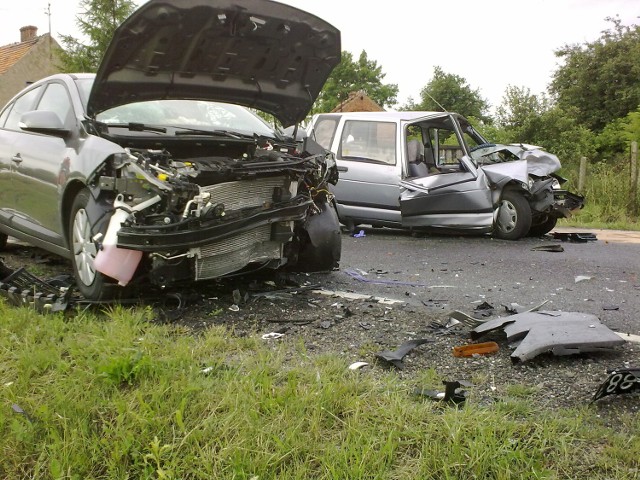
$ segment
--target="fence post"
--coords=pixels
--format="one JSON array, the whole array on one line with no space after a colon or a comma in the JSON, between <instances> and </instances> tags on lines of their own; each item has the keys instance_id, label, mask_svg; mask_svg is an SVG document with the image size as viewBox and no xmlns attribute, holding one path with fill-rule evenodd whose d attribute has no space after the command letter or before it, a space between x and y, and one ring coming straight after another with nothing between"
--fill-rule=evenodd
<instances>
[{"instance_id":1,"label":"fence post","mask_svg":"<svg viewBox=\"0 0 640 480\"><path fill-rule=\"evenodd\" d=\"M631 187L631 195L632 211L634 215L638 215L638 196L639 180L637 164L638 150L638 145L637 141L632 141L631 144Z\"/></svg>"},{"instance_id":2,"label":"fence post","mask_svg":"<svg viewBox=\"0 0 640 480\"><path fill-rule=\"evenodd\" d=\"M580 162L579 171L578 188L578 192L582 194L584 191L585 184L586 178L587 158L585 157L581 157Z\"/></svg>"}]
</instances>

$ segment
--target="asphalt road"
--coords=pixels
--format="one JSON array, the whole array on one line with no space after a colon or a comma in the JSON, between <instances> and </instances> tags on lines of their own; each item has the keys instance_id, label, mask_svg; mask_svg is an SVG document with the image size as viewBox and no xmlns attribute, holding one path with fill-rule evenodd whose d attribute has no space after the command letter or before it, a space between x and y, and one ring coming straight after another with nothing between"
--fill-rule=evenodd
<instances>
[{"instance_id":1,"label":"asphalt road","mask_svg":"<svg viewBox=\"0 0 640 480\"><path fill-rule=\"evenodd\" d=\"M484 301L503 311L502 305L514 303L528 307L547 301L544 309L594 313L611 329L640 335L640 232L624 232L562 229L557 232L593 232L598 240L579 243L548 238L528 238L517 241L496 240L488 237L436 236L415 237L403 231L383 229L364 229L366 236L356 239L343 233L343 250L340 270L324 277L324 287L398 299L416 306L416 311L426 313L435 308L471 312ZM537 251L531 249L551 246L562 247L562 252Z\"/></svg>"}]
</instances>

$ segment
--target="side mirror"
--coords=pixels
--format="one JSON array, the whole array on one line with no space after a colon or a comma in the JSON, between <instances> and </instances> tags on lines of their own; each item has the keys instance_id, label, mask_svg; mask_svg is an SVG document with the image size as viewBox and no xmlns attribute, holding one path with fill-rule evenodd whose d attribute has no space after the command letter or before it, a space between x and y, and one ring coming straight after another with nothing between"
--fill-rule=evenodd
<instances>
[{"instance_id":1,"label":"side mirror","mask_svg":"<svg viewBox=\"0 0 640 480\"><path fill-rule=\"evenodd\" d=\"M26 112L21 116L19 123L19 127L23 130L30 132L46 134L65 138L70 134L70 130L66 129L62 121L54 111L37 110Z\"/></svg>"}]
</instances>

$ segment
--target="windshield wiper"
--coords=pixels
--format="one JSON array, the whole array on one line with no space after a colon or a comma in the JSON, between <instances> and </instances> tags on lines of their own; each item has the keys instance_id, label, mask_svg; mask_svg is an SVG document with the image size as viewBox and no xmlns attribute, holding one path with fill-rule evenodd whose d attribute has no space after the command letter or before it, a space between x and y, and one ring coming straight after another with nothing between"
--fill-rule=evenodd
<instances>
[{"instance_id":1,"label":"windshield wiper","mask_svg":"<svg viewBox=\"0 0 640 480\"><path fill-rule=\"evenodd\" d=\"M180 129L175 132L175 136L194 135L221 136L223 137L230 138L239 139L248 137L239 134L235 132L231 132L226 130L212 130L196 129L184 127L175 127Z\"/></svg>"},{"instance_id":2,"label":"windshield wiper","mask_svg":"<svg viewBox=\"0 0 640 480\"><path fill-rule=\"evenodd\" d=\"M128 122L130 123L117 124L113 124L109 123L105 125L110 128L126 128L130 131L136 131L141 132L146 131L151 132L164 133L168 132L166 128L143 124L144 123Z\"/></svg>"}]
</instances>

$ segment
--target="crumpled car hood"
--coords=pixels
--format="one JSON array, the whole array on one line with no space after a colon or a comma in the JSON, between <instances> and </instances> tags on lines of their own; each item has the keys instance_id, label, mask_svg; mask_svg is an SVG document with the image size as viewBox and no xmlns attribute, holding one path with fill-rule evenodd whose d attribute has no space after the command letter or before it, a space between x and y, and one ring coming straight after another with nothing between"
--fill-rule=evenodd
<instances>
[{"instance_id":1,"label":"crumpled car hood","mask_svg":"<svg viewBox=\"0 0 640 480\"><path fill-rule=\"evenodd\" d=\"M528 175L534 175L540 177L548 176L557 171L561 168L561 164L557 156L547 152L536 146L521 144L513 144L507 145L497 144L483 147L474 151L473 155L491 180L508 176L526 183L528 179ZM500 163L491 163L490 155L503 152L508 152L520 160L504 161Z\"/></svg>"},{"instance_id":2,"label":"crumpled car hood","mask_svg":"<svg viewBox=\"0 0 640 480\"><path fill-rule=\"evenodd\" d=\"M262 110L275 116L286 127L304 119L332 70L341 60L340 31L320 18L291 6L267 0L149 0L137 10L117 29L100 66L89 98L87 111L90 117L119 105L156 99L196 99L234 103Z\"/></svg>"}]
</instances>

